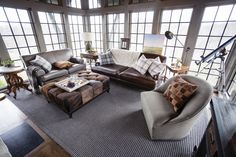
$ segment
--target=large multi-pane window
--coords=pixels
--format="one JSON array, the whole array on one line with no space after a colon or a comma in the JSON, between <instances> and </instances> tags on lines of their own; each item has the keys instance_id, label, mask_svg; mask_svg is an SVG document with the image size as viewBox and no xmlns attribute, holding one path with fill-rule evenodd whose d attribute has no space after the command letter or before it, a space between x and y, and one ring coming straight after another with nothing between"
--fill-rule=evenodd
<instances>
[{"instance_id":1,"label":"large multi-pane window","mask_svg":"<svg viewBox=\"0 0 236 157\"><path fill-rule=\"evenodd\" d=\"M103 42L102 37L103 39L102 32L102 16L90 16L90 21L91 31L93 34L93 38L92 47L99 52L102 52L103 50Z\"/></svg>"},{"instance_id":2,"label":"large multi-pane window","mask_svg":"<svg viewBox=\"0 0 236 157\"><path fill-rule=\"evenodd\" d=\"M102 7L101 6L101 0L90 0L88 1L89 3L89 9L98 8Z\"/></svg>"},{"instance_id":3,"label":"large multi-pane window","mask_svg":"<svg viewBox=\"0 0 236 157\"><path fill-rule=\"evenodd\" d=\"M63 15L60 13L39 12L38 12L39 17L43 34L43 35L45 42L47 51L53 50L62 49L67 47L67 44L65 32L65 26L63 18Z\"/></svg>"},{"instance_id":4,"label":"large multi-pane window","mask_svg":"<svg viewBox=\"0 0 236 157\"><path fill-rule=\"evenodd\" d=\"M121 14L108 14L107 17L107 27L108 31L107 29L108 34L107 32L108 38L107 36L108 42L108 48L118 48L120 44L121 40L124 36L124 24L125 20L124 17L124 13L119 13Z\"/></svg>"},{"instance_id":5,"label":"large multi-pane window","mask_svg":"<svg viewBox=\"0 0 236 157\"><path fill-rule=\"evenodd\" d=\"M30 13L26 10L3 7L0 7L0 33L2 37L8 52L11 59L12 60L14 61L15 65L23 66L23 65L20 58L21 55L25 55L38 53L38 45L36 39L34 27L33 23L30 17Z\"/></svg>"},{"instance_id":6,"label":"large multi-pane window","mask_svg":"<svg viewBox=\"0 0 236 157\"><path fill-rule=\"evenodd\" d=\"M172 38L171 40L167 40L165 37L163 52L163 56L164 54L167 58L167 64L169 64L172 62L176 62L176 58L181 59L183 52L183 46L185 43L186 38L188 31L189 26L192 14L192 8L189 8L185 9L165 10L162 11L161 23L161 27L160 34L165 34L166 31L171 31L177 38ZM178 37L179 41L177 40Z\"/></svg>"},{"instance_id":7,"label":"large multi-pane window","mask_svg":"<svg viewBox=\"0 0 236 157\"><path fill-rule=\"evenodd\" d=\"M131 18L130 23L131 29L130 34L131 42L130 49L133 50L137 51L141 51L143 50L144 36L146 34L151 34L152 32L152 25L154 12L152 11L149 11L145 12L135 12L131 13Z\"/></svg>"},{"instance_id":8,"label":"large multi-pane window","mask_svg":"<svg viewBox=\"0 0 236 157\"><path fill-rule=\"evenodd\" d=\"M75 8L77 8L81 9L81 0L66 0L67 6Z\"/></svg>"},{"instance_id":9,"label":"large multi-pane window","mask_svg":"<svg viewBox=\"0 0 236 157\"><path fill-rule=\"evenodd\" d=\"M81 16L73 15L69 15L68 18L69 18L69 22L71 35L72 47L74 56L79 56L81 51L82 52L85 51L85 47L83 42L82 40L81 33L84 32L83 25L83 17Z\"/></svg>"},{"instance_id":10,"label":"large multi-pane window","mask_svg":"<svg viewBox=\"0 0 236 157\"><path fill-rule=\"evenodd\" d=\"M236 6L232 4L233 5L226 5L206 7L204 13L202 20L200 29L198 35L197 41L195 47L191 65L190 68L191 73L196 75L196 74L200 77L207 80L211 80L209 82L214 86L217 82L219 73L216 69L220 68L220 59L215 59L212 63L208 64L209 63L203 63L199 65L196 65L195 62L196 60L200 60L200 56L204 55L205 56L210 53L234 35L236 34ZM231 49L232 43L226 47L227 51Z\"/></svg>"},{"instance_id":11,"label":"large multi-pane window","mask_svg":"<svg viewBox=\"0 0 236 157\"><path fill-rule=\"evenodd\" d=\"M120 0L107 0L107 5L110 6L116 6L120 4Z\"/></svg>"}]
</instances>

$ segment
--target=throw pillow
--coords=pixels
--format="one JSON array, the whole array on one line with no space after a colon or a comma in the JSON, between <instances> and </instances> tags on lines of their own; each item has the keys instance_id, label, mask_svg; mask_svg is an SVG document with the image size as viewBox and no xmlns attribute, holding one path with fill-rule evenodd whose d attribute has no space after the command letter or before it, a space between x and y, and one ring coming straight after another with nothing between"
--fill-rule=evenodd
<instances>
[{"instance_id":1,"label":"throw pillow","mask_svg":"<svg viewBox=\"0 0 236 157\"><path fill-rule=\"evenodd\" d=\"M73 66L73 65L74 64L69 61L58 61L54 63L53 62L53 66L59 69L65 69L69 68Z\"/></svg>"},{"instance_id":2,"label":"throw pillow","mask_svg":"<svg viewBox=\"0 0 236 157\"><path fill-rule=\"evenodd\" d=\"M160 74L165 70L166 64L165 63L161 63L157 61L153 61L148 70L149 74L153 77L154 77L159 74Z\"/></svg>"},{"instance_id":3,"label":"throw pillow","mask_svg":"<svg viewBox=\"0 0 236 157\"><path fill-rule=\"evenodd\" d=\"M44 70L46 71L44 72L48 72L51 71L52 67L52 66L47 60L40 56L36 55L36 58L33 60L29 62L33 65L39 66Z\"/></svg>"},{"instance_id":4,"label":"throw pillow","mask_svg":"<svg viewBox=\"0 0 236 157\"><path fill-rule=\"evenodd\" d=\"M109 53L98 54L100 55L98 56L100 61L100 65L110 64L114 64L114 60L113 60L111 52L107 52Z\"/></svg>"},{"instance_id":5,"label":"throw pillow","mask_svg":"<svg viewBox=\"0 0 236 157\"><path fill-rule=\"evenodd\" d=\"M152 61L148 59L143 55L138 59L138 60L134 66L134 70L135 69L141 73L143 75L146 73L149 67L152 63Z\"/></svg>"},{"instance_id":6,"label":"throw pillow","mask_svg":"<svg viewBox=\"0 0 236 157\"><path fill-rule=\"evenodd\" d=\"M176 77L167 88L163 95L173 106L175 112L179 111L179 109L183 108L186 102L187 102L197 89L197 86L187 81L186 81L180 77Z\"/></svg>"}]
</instances>

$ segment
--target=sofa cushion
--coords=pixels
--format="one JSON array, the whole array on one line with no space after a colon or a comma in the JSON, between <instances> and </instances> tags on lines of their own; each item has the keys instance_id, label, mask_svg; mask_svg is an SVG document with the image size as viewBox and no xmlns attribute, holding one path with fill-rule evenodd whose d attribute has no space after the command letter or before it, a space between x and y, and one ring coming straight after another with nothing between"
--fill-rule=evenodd
<instances>
[{"instance_id":1,"label":"sofa cushion","mask_svg":"<svg viewBox=\"0 0 236 157\"><path fill-rule=\"evenodd\" d=\"M146 73L149 67L152 63L152 60L148 59L143 55L138 59L138 60L134 66L134 70L135 69L141 73L143 75Z\"/></svg>"},{"instance_id":2,"label":"sofa cushion","mask_svg":"<svg viewBox=\"0 0 236 157\"><path fill-rule=\"evenodd\" d=\"M142 92L141 95L141 99L143 111L145 115L146 121L148 124L149 122L148 126L161 125L168 121L177 115L173 109L168 101L163 97L162 93L157 92L153 91L148 91L146 92Z\"/></svg>"},{"instance_id":3,"label":"sofa cushion","mask_svg":"<svg viewBox=\"0 0 236 157\"><path fill-rule=\"evenodd\" d=\"M54 63L53 62L53 66L58 69L65 69L69 68L73 66L73 65L74 64L69 61L58 61Z\"/></svg>"},{"instance_id":4,"label":"sofa cushion","mask_svg":"<svg viewBox=\"0 0 236 157\"><path fill-rule=\"evenodd\" d=\"M99 54L98 57L100 61L100 65L113 64L114 64L114 63L111 52L106 52L108 53Z\"/></svg>"},{"instance_id":5,"label":"sofa cushion","mask_svg":"<svg viewBox=\"0 0 236 157\"><path fill-rule=\"evenodd\" d=\"M167 88L163 95L171 104L176 112L180 109L183 108L185 103L187 102L197 89L197 86L187 81L186 81L180 77L176 77Z\"/></svg>"},{"instance_id":6,"label":"sofa cushion","mask_svg":"<svg viewBox=\"0 0 236 157\"><path fill-rule=\"evenodd\" d=\"M40 76L40 80L44 82L47 81L60 77L61 77L68 74L68 71L64 69L60 70L53 70L46 74L41 77Z\"/></svg>"},{"instance_id":7,"label":"sofa cushion","mask_svg":"<svg viewBox=\"0 0 236 157\"><path fill-rule=\"evenodd\" d=\"M120 78L121 78L127 81L138 84L144 85L150 88L154 88L155 86L155 81L149 74L143 75L138 72L138 71L133 68L128 68L128 69L120 73Z\"/></svg>"},{"instance_id":8,"label":"sofa cushion","mask_svg":"<svg viewBox=\"0 0 236 157\"><path fill-rule=\"evenodd\" d=\"M68 71L70 74L81 70L85 70L86 69L86 65L84 64L74 64L73 66L68 69Z\"/></svg>"},{"instance_id":9,"label":"sofa cushion","mask_svg":"<svg viewBox=\"0 0 236 157\"><path fill-rule=\"evenodd\" d=\"M47 60L40 56L39 57L37 54L35 59L30 61L31 64L36 66L40 66L41 68L47 72L51 71L52 67L52 66Z\"/></svg>"},{"instance_id":10,"label":"sofa cushion","mask_svg":"<svg viewBox=\"0 0 236 157\"><path fill-rule=\"evenodd\" d=\"M125 70L129 68L121 65L113 64L106 64L108 65L104 65L92 67L92 71L94 72L101 73L107 75L115 76L119 74Z\"/></svg>"}]
</instances>

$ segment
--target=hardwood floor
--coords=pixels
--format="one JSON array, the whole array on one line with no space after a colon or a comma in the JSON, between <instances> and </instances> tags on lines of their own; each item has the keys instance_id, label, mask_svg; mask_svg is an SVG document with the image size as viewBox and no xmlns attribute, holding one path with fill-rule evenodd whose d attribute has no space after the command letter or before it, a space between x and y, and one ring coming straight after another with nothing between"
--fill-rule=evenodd
<instances>
[{"instance_id":1,"label":"hardwood floor","mask_svg":"<svg viewBox=\"0 0 236 157\"><path fill-rule=\"evenodd\" d=\"M28 123L44 140L44 142L42 143L36 148L25 156L30 157L70 157L69 153L68 153L60 146L54 141L35 124L22 112L7 98L3 99L5 100L0 101L0 135L18 126L24 122Z\"/></svg>"}]
</instances>

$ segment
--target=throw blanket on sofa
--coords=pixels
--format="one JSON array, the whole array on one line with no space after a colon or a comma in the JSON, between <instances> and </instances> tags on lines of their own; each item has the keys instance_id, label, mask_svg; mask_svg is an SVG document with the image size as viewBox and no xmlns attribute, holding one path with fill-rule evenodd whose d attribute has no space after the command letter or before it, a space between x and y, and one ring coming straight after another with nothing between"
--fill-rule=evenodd
<instances>
[{"instance_id":1,"label":"throw blanket on sofa","mask_svg":"<svg viewBox=\"0 0 236 157\"><path fill-rule=\"evenodd\" d=\"M129 67L133 67L133 66L137 61L141 53L142 52L128 51L130 50L116 49L112 49L111 51L113 59L115 63L116 64Z\"/></svg>"}]
</instances>

